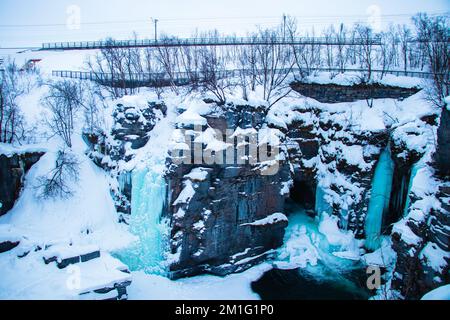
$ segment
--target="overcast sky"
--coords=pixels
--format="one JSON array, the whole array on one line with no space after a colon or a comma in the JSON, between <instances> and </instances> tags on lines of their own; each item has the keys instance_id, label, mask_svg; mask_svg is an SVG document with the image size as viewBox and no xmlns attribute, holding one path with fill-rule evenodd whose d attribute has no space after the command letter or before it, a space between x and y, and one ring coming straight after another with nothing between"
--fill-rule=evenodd
<instances>
[{"instance_id":1,"label":"overcast sky","mask_svg":"<svg viewBox=\"0 0 450 320\"><path fill-rule=\"evenodd\" d=\"M450 0L346 0L336 1L314 0L261 0L255 1L233 0L63 0L0 0L0 47L40 46L41 42L96 40L110 36L118 39L130 37L135 30L140 38L154 37L154 28L150 18L159 18L158 31L187 38L195 30L217 29L223 33L235 33L239 35L245 35L247 31L255 30L257 25L262 27L273 26L281 21L283 13L296 17L301 28L320 30L326 25L343 21L348 23L372 21L382 28L391 22L398 23L408 22L412 14L419 12L427 12L431 14L441 14L450 11Z\"/></svg>"}]
</instances>

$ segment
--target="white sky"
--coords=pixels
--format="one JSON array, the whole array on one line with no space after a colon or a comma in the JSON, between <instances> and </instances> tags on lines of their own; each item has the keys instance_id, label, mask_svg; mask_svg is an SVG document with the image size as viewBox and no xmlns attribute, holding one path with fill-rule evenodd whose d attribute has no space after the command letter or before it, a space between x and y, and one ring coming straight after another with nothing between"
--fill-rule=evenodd
<instances>
[{"instance_id":1,"label":"white sky","mask_svg":"<svg viewBox=\"0 0 450 320\"><path fill-rule=\"evenodd\" d=\"M333 23L345 22L351 24L358 21L367 22L369 15L368 9L375 4L381 13L379 21L382 28L391 23L408 23L411 15L420 12L427 12L431 14L441 14L450 12L450 0L340 0L336 1L314 0L261 0L255 1L235 0L92 0L0 0L0 47L40 46L43 42L97 40L110 36L118 39L129 38L135 30L140 38L153 37L154 33L151 17L159 18L158 31L187 38L196 29L200 30L217 29L223 33L245 35L247 31L255 30L257 25L264 27L273 26L280 22L283 13L297 17L301 28L315 28L316 32ZM70 29L66 23L77 22L76 10L68 13L74 4L79 9L80 29Z\"/></svg>"}]
</instances>

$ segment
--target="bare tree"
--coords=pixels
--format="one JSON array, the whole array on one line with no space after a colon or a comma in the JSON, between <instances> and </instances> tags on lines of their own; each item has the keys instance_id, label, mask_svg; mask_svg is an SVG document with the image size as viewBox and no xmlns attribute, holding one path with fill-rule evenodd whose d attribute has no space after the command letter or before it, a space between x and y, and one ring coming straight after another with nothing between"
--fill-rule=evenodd
<instances>
[{"instance_id":1,"label":"bare tree","mask_svg":"<svg viewBox=\"0 0 450 320\"><path fill-rule=\"evenodd\" d=\"M163 35L158 41L161 45L157 47L156 54L156 59L162 66L171 88L174 93L178 95L179 91L177 87L177 73L179 70L179 63L178 59L179 49L178 47L173 47L169 46L170 43L178 39L173 38Z\"/></svg>"},{"instance_id":2,"label":"bare tree","mask_svg":"<svg viewBox=\"0 0 450 320\"><path fill-rule=\"evenodd\" d=\"M226 89L227 89L233 86L232 79L229 78L226 72L226 67L225 60L217 53L217 47L213 46L211 47L205 47L200 50L200 65L201 83L200 90L212 93L217 99L219 104L222 105L226 103Z\"/></svg>"},{"instance_id":3,"label":"bare tree","mask_svg":"<svg viewBox=\"0 0 450 320\"><path fill-rule=\"evenodd\" d=\"M334 25L330 25L323 33L326 44L325 46L326 54L326 63L329 70L330 72L334 65L334 55L332 42L334 38L335 32Z\"/></svg>"},{"instance_id":4,"label":"bare tree","mask_svg":"<svg viewBox=\"0 0 450 320\"><path fill-rule=\"evenodd\" d=\"M381 44L378 57L378 62L382 69L381 78L383 78L386 72L390 67L391 66L390 45L390 41L391 39L388 33L381 33Z\"/></svg>"},{"instance_id":5,"label":"bare tree","mask_svg":"<svg viewBox=\"0 0 450 320\"><path fill-rule=\"evenodd\" d=\"M362 66L367 72L364 78L365 81L369 81L372 77L373 53L373 33L372 29L368 26L362 25L357 25L356 30L357 30L358 40L360 47L360 62Z\"/></svg>"},{"instance_id":6,"label":"bare tree","mask_svg":"<svg viewBox=\"0 0 450 320\"><path fill-rule=\"evenodd\" d=\"M401 49L401 55L403 63L404 71L406 72L408 68L408 55L409 43L411 39L411 30L405 25L399 25L398 28L398 36L400 41Z\"/></svg>"},{"instance_id":7,"label":"bare tree","mask_svg":"<svg viewBox=\"0 0 450 320\"><path fill-rule=\"evenodd\" d=\"M272 105L288 94L291 90L288 84L286 84L286 79L292 71L295 62L293 60L291 48L280 43L279 40L282 34L282 28L278 28L275 30L261 30L259 36L264 44L256 46L257 54L258 75L257 79L259 84L263 86L263 98L271 105Z\"/></svg>"},{"instance_id":8,"label":"bare tree","mask_svg":"<svg viewBox=\"0 0 450 320\"><path fill-rule=\"evenodd\" d=\"M74 127L74 123L75 113L80 107L84 106L83 101L83 93L82 88L79 83L69 80L63 80L49 84L49 92L43 100L43 104L50 110L50 118L46 120L49 127L54 134L60 136L66 145L70 148L72 147L72 135Z\"/></svg>"},{"instance_id":9,"label":"bare tree","mask_svg":"<svg viewBox=\"0 0 450 320\"><path fill-rule=\"evenodd\" d=\"M37 178L38 183L37 188L39 197L46 198L68 198L73 195L73 190L70 184L79 180L79 162L76 156L72 153L65 150L61 151L58 151L55 166L51 171L44 175Z\"/></svg>"},{"instance_id":10,"label":"bare tree","mask_svg":"<svg viewBox=\"0 0 450 320\"><path fill-rule=\"evenodd\" d=\"M103 96L99 91L97 87L91 85L91 83L87 83L80 88L79 93L82 97L78 103L83 108L84 118L84 125L83 132L86 133L93 134L102 132L104 127L104 120L102 117L102 109L104 106Z\"/></svg>"},{"instance_id":11,"label":"bare tree","mask_svg":"<svg viewBox=\"0 0 450 320\"><path fill-rule=\"evenodd\" d=\"M21 111L18 105L18 98L25 93L27 88L23 84L22 78L25 71L20 71L14 61L8 63L2 73L0 80L0 142L7 143L20 142L22 140L24 131L24 119Z\"/></svg>"},{"instance_id":12,"label":"bare tree","mask_svg":"<svg viewBox=\"0 0 450 320\"><path fill-rule=\"evenodd\" d=\"M106 89L113 98L121 98L123 95L134 94L139 91L139 87L142 81L140 77L144 70L141 49L132 47L124 48L120 48L114 47L114 39L106 39L107 45L103 48L93 58L87 61L87 67L93 75L92 80Z\"/></svg>"},{"instance_id":13,"label":"bare tree","mask_svg":"<svg viewBox=\"0 0 450 320\"><path fill-rule=\"evenodd\" d=\"M342 73L346 70L345 69L347 62L347 55L345 51L345 46L347 39L347 30L344 25L345 24L341 23L337 32L335 32L335 39L337 52L336 55L336 63L338 67L340 72Z\"/></svg>"},{"instance_id":14,"label":"bare tree","mask_svg":"<svg viewBox=\"0 0 450 320\"><path fill-rule=\"evenodd\" d=\"M442 107L445 105L444 98L450 94L450 55L449 44L450 35L448 19L447 17L429 17L425 14L419 14L413 18L417 31L417 40L421 44L427 59L427 63L429 70L433 75L433 86L428 93L428 98L437 106Z\"/></svg>"}]
</instances>

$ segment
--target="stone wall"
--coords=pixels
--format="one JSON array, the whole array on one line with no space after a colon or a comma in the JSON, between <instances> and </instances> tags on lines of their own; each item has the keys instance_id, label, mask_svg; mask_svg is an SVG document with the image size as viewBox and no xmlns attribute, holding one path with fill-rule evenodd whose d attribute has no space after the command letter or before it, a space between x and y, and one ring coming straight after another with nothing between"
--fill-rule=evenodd
<instances>
[{"instance_id":1,"label":"stone wall","mask_svg":"<svg viewBox=\"0 0 450 320\"><path fill-rule=\"evenodd\" d=\"M292 89L300 93L301 95L312 98L323 103L332 103L351 102L359 100L391 98L394 99L404 99L418 92L421 89L415 88L404 88L400 87L386 86L379 84L355 84L351 86L348 86L333 84L304 83L296 82L291 84Z\"/></svg>"}]
</instances>

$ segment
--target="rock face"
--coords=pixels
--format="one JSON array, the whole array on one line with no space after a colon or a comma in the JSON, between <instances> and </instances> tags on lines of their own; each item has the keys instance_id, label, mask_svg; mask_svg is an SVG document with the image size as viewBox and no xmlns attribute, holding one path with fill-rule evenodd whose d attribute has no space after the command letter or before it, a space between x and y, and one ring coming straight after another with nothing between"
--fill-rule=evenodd
<instances>
[{"instance_id":1,"label":"rock face","mask_svg":"<svg viewBox=\"0 0 450 320\"><path fill-rule=\"evenodd\" d=\"M282 110L269 114L269 118L279 120L272 120L269 125L278 128L285 133L289 159L293 169L293 187L291 191L291 197L295 197L296 193L309 195L297 200L312 212L324 209L317 201L325 202L322 198L317 200L318 188L323 189L323 196L333 200L327 201L326 208L327 213L340 217L339 227L348 230L352 230L358 238L363 238L365 218L375 166L382 149L387 146L390 134L386 131L360 131L352 130L351 124L342 121L341 113L321 109L320 105L299 104L298 106L289 106L287 111ZM282 118L281 123L287 123L286 128L278 124Z\"/></svg>"},{"instance_id":2,"label":"rock face","mask_svg":"<svg viewBox=\"0 0 450 320\"><path fill-rule=\"evenodd\" d=\"M400 87L386 86L379 84L357 84L350 86L331 84L303 83L292 83L291 87L296 91L305 96L313 98L320 102L327 103L350 102L359 100L387 98L400 99L406 98L418 92L421 89L413 88L404 88Z\"/></svg>"},{"instance_id":3,"label":"rock face","mask_svg":"<svg viewBox=\"0 0 450 320\"><path fill-rule=\"evenodd\" d=\"M437 134L438 138L437 139L437 150L435 156L438 168L441 174L444 175L450 176L450 110L446 105L442 111L440 123Z\"/></svg>"},{"instance_id":4,"label":"rock face","mask_svg":"<svg viewBox=\"0 0 450 320\"><path fill-rule=\"evenodd\" d=\"M405 222L405 226L402 231L394 230L392 234L393 248L397 254L397 259L393 275L392 284L392 289L397 290L403 299L419 299L426 293L440 286L450 283L450 208L448 201L450 194L450 183L445 181L436 194L436 200L440 202L439 210L431 208L429 212L421 212L425 217L423 220L418 217L408 217ZM422 197L415 197L413 203L423 201ZM403 231L406 227L407 232ZM408 236L404 236L405 232Z\"/></svg>"},{"instance_id":5,"label":"rock face","mask_svg":"<svg viewBox=\"0 0 450 320\"><path fill-rule=\"evenodd\" d=\"M260 164L238 164L236 155L234 163L206 165L202 164L171 164L167 179L170 191L170 203L166 213L171 219L171 252L176 258L170 267L172 277L177 278L206 272L221 275L244 270L267 258L271 250L282 245L287 219L278 218L270 219L283 211L285 196L282 191L290 178L289 167L286 162L280 163L279 169L274 175L264 175ZM264 116L259 108L228 104L220 115L214 114L205 116L210 127L220 130L242 128L240 129L259 128L263 125ZM191 196L185 196L191 188ZM199 143L199 147L204 149L205 145ZM238 141L234 141L235 149Z\"/></svg>"},{"instance_id":6,"label":"rock face","mask_svg":"<svg viewBox=\"0 0 450 320\"><path fill-rule=\"evenodd\" d=\"M31 167L34 164L41 158L44 153L42 152L29 152L21 154L16 154L8 155L0 154L0 216L3 215L11 209L18 197L23 186L23 180L26 173Z\"/></svg>"},{"instance_id":7,"label":"rock face","mask_svg":"<svg viewBox=\"0 0 450 320\"><path fill-rule=\"evenodd\" d=\"M118 104L113 115L115 123L111 134L116 141L122 142L111 154L113 159L122 159L125 154L125 144L129 142L132 149L138 149L144 146L148 141L148 133L151 131L158 120L166 115L167 107L163 104L158 104L154 102L150 102L145 108L121 104Z\"/></svg>"}]
</instances>

